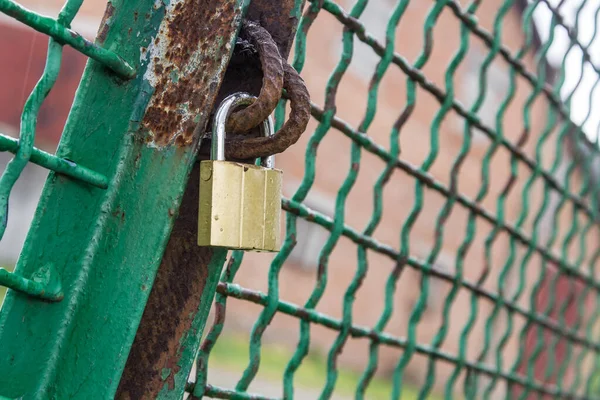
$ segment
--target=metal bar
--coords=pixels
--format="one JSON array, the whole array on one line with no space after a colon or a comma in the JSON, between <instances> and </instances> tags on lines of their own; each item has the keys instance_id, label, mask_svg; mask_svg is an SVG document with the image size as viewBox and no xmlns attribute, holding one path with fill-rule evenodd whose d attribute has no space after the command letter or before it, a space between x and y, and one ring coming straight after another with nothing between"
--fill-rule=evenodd
<instances>
[{"instance_id":1,"label":"metal bar","mask_svg":"<svg viewBox=\"0 0 600 400\"><path fill-rule=\"evenodd\" d=\"M0 285L25 294L32 297L52 301L58 301L62 300L64 296L59 278L50 263L47 267L43 268L36 273L32 279L28 279L0 268Z\"/></svg>"},{"instance_id":2,"label":"metal bar","mask_svg":"<svg viewBox=\"0 0 600 400\"><path fill-rule=\"evenodd\" d=\"M143 397L166 399L180 399L184 393L186 384L196 356L210 306L214 298L219 275L227 252L216 252L213 256L212 249L197 247L196 224L198 204L197 188L187 187L182 203L181 210L161 264L150 299L139 329L117 397L127 398L132 392L134 398ZM261 24L274 38L283 57L287 57L299 17L293 13L303 3L296 0L275 1L271 0L253 0L247 10L247 17ZM243 91L255 95L260 92L262 81L261 63L249 61L246 57L234 53L226 73L216 101L218 103L231 93ZM207 157L209 153L209 141L205 139L199 159ZM198 164L192 172L191 185L197 186ZM176 322L163 318L166 309L171 316L179 316ZM182 272L190 278L182 283ZM177 299L173 296L167 293L178 293ZM169 344L157 348L157 343ZM190 315L190 310L196 310L195 314Z\"/></svg>"},{"instance_id":3,"label":"metal bar","mask_svg":"<svg viewBox=\"0 0 600 400\"><path fill-rule=\"evenodd\" d=\"M293 42L305 0L285 0L281 1L265 0L253 0L247 11L247 19L257 22L268 31L277 45L282 58L287 59Z\"/></svg>"},{"instance_id":4,"label":"metal bar","mask_svg":"<svg viewBox=\"0 0 600 400\"><path fill-rule=\"evenodd\" d=\"M121 380L116 398L148 398L181 399L189 374L189 370L196 353L194 345L197 335L201 335L212 303L219 275L227 254L227 250L216 250L206 247L200 247L196 244L197 230L199 183L199 169L197 163L192 170L186 191L159 269Z\"/></svg>"},{"instance_id":5,"label":"metal bar","mask_svg":"<svg viewBox=\"0 0 600 400\"><path fill-rule=\"evenodd\" d=\"M53 18L41 15L29 10L15 2L11 0L0 0L0 11L13 18L40 32L52 37L62 44L67 44L87 56L101 63L112 70L124 79L131 79L135 77L136 73L135 69L119 56L115 53L98 46L82 37L79 33L73 31Z\"/></svg>"},{"instance_id":6,"label":"metal bar","mask_svg":"<svg viewBox=\"0 0 600 400\"><path fill-rule=\"evenodd\" d=\"M49 175L35 217L15 272L21 276L33 276L37 265L54 264L64 288L64 301L56 303L35 302L13 291L8 292L0 317L0 395L15 398L110 398L114 397L171 232L196 155L200 135L206 125L233 46L241 16L241 0L217 1L183 0L157 3L144 0L114 0L109 3L100 31L105 48L116 48L128 60L140 60L135 79L124 82L99 63L88 63L56 156L72 159L108 177L110 184L107 191Z\"/></svg>"},{"instance_id":7,"label":"metal bar","mask_svg":"<svg viewBox=\"0 0 600 400\"><path fill-rule=\"evenodd\" d=\"M197 246L197 234L199 163L193 166L182 200L181 206L165 251L151 292L115 398L146 398L181 399L196 355L198 346L216 290L216 286L227 251ZM241 25L242 1L235 0L208 2L195 0L188 2L203 19L188 20L190 27L184 26L180 29L198 29L199 38L225 29L233 38ZM212 102L217 105L223 97L223 84L217 96L219 86L215 84ZM229 57L221 57L222 73L229 63ZM156 138L157 143L170 142L170 138ZM207 79L198 83L205 85L210 84ZM207 118L211 113L209 109L204 114ZM196 132L205 132L198 128Z\"/></svg>"},{"instance_id":8,"label":"metal bar","mask_svg":"<svg viewBox=\"0 0 600 400\"><path fill-rule=\"evenodd\" d=\"M64 158L60 158L36 148L33 148L30 161L38 165L61 174L103 189L108 188L108 180L105 176ZM19 140L0 134L0 151L7 151L14 154L18 151L19 145Z\"/></svg>"},{"instance_id":9,"label":"metal bar","mask_svg":"<svg viewBox=\"0 0 600 400\"><path fill-rule=\"evenodd\" d=\"M245 400L280 400L276 397L269 397L258 394L250 394L245 392L241 392L218 387L208 384L205 390L206 395L212 398L228 399Z\"/></svg>"}]
</instances>

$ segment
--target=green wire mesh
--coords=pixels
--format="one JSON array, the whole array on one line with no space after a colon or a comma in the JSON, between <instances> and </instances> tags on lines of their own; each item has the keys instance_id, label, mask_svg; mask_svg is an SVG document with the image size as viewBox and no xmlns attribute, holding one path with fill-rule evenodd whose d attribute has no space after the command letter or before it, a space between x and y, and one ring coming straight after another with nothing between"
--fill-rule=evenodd
<instances>
[{"instance_id":1,"label":"green wire mesh","mask_svg":"<svg viewBox=\"0 0 600 400\"><path fill-rule=\"evenodd\" d=\"M578 38L581 15L588 2L577 3L573 25L560 12L567 2L498 0L490 29L485 29L477 14L483 2L474 0L466 6L450 0L423 3L409 0L389 1L392 10L378 23L386 26L384 43L369 32L361 17L371 2L373 8L384 3L365 0L349 1L309 0L296 35L294 67L302 72L312 42L307 38L317 19L343 25L342 51L324 87L324 106L311 105L316 124L306 146L303 180L292 197L282 199L286 215L286 241L269 268L267 293L235 283L245 254L234 251L222 275L215 301L214 322L201 346L195 376L188 389L196 397L255 399L273 398L249 390L260 370L264 336L278 314L299 319L298 343L281 376L284 400L294 398L296 373L308 359L312 342L311 327L321 326L336 333L327 353L325 382L317 398L332 398L340 372L340 356L350 340L366 341L369 350L353 393L356 399L375 398L368 394L384 353L398 348L395 366L388 376L391 398L414 398L406 390L412 379L408 367L418 357L425 357L415 397L421 399L439 395L448 398L600 398L600 343L598 339L600 281L595 272L600 253L598 245L598 143L586 138L583 128L592 117L593 96L600 76L589 49L596 37L599 9L592 10L594 31L588 44ZM238 382L225 389L208 381L209 358L224 329L226 309L245 307L231 298L263 307L250 333L248 363ZM313 289L304 304L286 301L280 287L283 266L297 244L299 218L330 231L320 250ZM310 209L305 203L317 178L317 151L326 136L342 134L351 140L350 166L337 194L333 216ZM363 119L355 126L339 117L337 94L351 64L358 40L380 57L369 82ZM384 218L384 191L398 170L411 178L414 203L400 205L411 209L397 229L398 243L389 245L377 239L377 232ZM351 241L357 250L353 276L343 295L341 318L319 311L326 288L336 276L330 276L332 252L341 241ZM381 101L382 80L394 70L400 70L406 82L406 94L390 133L387 148L369 135ZM385 165L372 184L372 214L363 229L348 225L347 210L364 155L378 158ZM369 254L380 255L394 262L377 301L373 300L373 312L379 315L376 323L369 327L354 323L354 305L366 278L377 266L369 263ZM400 142L419 103L427 100L426 95L438 102L429 124L429 150L418 167L402 155L412 150ZM458 43L440 81L427 75L434 46L449 46L433 40L436 27L451 17L459 21ZM410 7L428 7L420 32L423 48L412 62L398 51L398 30ZM487 48L477 72L477 95L468 106L457 99L456 77L476 39ZM430 251L424 256L417 253L411 239L425 208L426 193L436 193L444 198L437 209ZM459 117L463 137L446 179L432 174L432 167L445 151L442 125L452 116ZM400 333L389 326L395 312L407 305L397 303L398 288L409 268L420 276L417 299L410 307L406 330ZM507 87L491 124L480 117L488 92L489 73L495 63L503 63L508 69ZM487 137L479 166L478 190L472 194L461 193L460 182L474 149L475 135ZM426 317L435 280L448 284L435 331L426 342L419 328ZM584 64L594 70L595 82L588 93L590 106L582 123L575 123L571 117L574 94L583 84ZM435 267L449 236L460 238L451 272ZM504 43L507 21L518 12L523 41L517 49ZM569 39L559 65L552 67L547 60L557 34ZM578 82L568 82L567 61L572 49L581 59ZM447 222L457 208L467 212L463 232L447 231ZM475 274L467 269L469 253L475 241L484 249ZM533 15L540 9L549 10L547 37L542 39ZM505 121L515 116L515 103L523 122L519 133L506 132ZM461 323L456 352L445 350L450 328ZM498 190L492 170L499 157L508 176ZM468 308L461 311L465 318L457 321L453 307L459 295L468 296ZM499 266L494 265L500 242L505 245ZM483 331L483 343L473 344L475 330ZM276 113L280 124L286 112L283 102ZM516 358L506 358L508 347L517 349ZM441 364L451 371L442 383ZM537 112L540 102L545 105L544 113Z\"/></svg>"},{"instance_id":2,"label":"green wire mesh","mask_svg":"<svg viewBox=\"0 0 600 400\"><path fill-rule=\"evenodd\" d=\"M12 189L29 161L60 174L97 187L108 188L108 181L106 177L75 162L46 153L34 147L35 132L40 107L56 82L61 66L63 45L67 44L87 56L101 63L123 78L132 78L135 74L134 69L117 55L90 42L77 33L70 30L70 25L84 0L67 0L57 19L40 15L25 8L11 0L0 0L0 12L19 21L40 32L50 36L46 64L42 75L25 104L21 119L20 133L18 141L0 133L0 151L7 151L15 154L0 177L0 240L3 236L8 222L9 212L9 199ZM38 282L28 280L0 269L0 284L33 296L54 300L62 298L60 287L56 290L52 290Z\"/></svg>"}]
</instances>

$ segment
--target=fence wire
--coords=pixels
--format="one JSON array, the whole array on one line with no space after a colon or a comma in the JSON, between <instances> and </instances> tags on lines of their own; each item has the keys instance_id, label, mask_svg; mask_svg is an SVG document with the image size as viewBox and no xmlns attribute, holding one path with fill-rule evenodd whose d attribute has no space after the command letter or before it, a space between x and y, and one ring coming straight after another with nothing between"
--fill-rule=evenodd
<instances>
[{"instance_id":1,"label":"fence wire","mask_svg":"<svg viewBox=\"0 0 600 400\"><path fill-rule=\"evenodd\" d=\"M21 119L21 127L18 141L4 135L0 135L0 151L8 151L14 153L15 157L7 166L0 179L0 239L3 235L8 221L8 203L11 190L28 162L32 162L54 171L101 188L106 188L108 184L106 177L68 160L54 156L33 147L34 143L37 119L41 105L54 86L60 71L63 47L66 43L83 54L96 60L125 78L133 77L135 73L132 67L114 53L97 46L69 28L84 0L68 0L60 12L57 19L44 16L27 9L12 0L0 0L0 11L40 32L49 35L47 61L42 75L25 104Z\"/></svg>"},{"instance_id":2,"label":"fence wire","mask_svg":"<svg viewBox=\"0 0 600 400\"><path fill-rule=\"evenodd\" d=\"M364 341L368 349L353 393L356 399L368 398L386 352L399 348L388 376L391 398L404 398L416 384L418 399L439 395L449 398L600 398L600 335L600 280L595 269L600 255L598 243L599 151L592 109L600 76L594 51L600 7L590 0L573 3L567 0L496 1L492 25L484 28L479 17L486 2L475 0L467 4L446 0L425 3L407 0L387 1L392 10L387 16L384 40L369 32L363 18L366 9L383 3L365 0L349 1L309 0L297 33L293 64L300 73L308 61L308 50L320 44L308 36L319 19L342 26L342 49L322 92L323 104L311 104L315 127L306 145L303 179L292 197L282 199L286 217L286 241L269 267L267 292L240 285L237 280L245 253L233 252L218 284L213 324L201 346L195 376L188 389L196 397L267 399L271 397L249 391L260 369L264 337L277 314L298 319L298 343L281 374L284 399L295 398L297 372L310 355L314 326L334 332L334 340L325 355L326 375L318 398L332 398L341 373L340 360L350 341ZM0 11L51 37L45 72L24 107L19 141L0 135L0 150L17 154L0 179L0 238L6 225L10 190L28 161L96 186L107 187L106 177L71 162L33 148L37 112L59 73L62 45L67 44L127 79L135 71L116 54L92 44L68 28L83 0L69 0L56 20L30 12L10 0L0 0ZM209 358L214 347L223 337L227 309L242 307L235 299L262 307L250 334L248 364L234 387L223 388L208 382ZM282 272L299 240L298 222L318 225L329 233L319 252L314 284L304 303L288 301L280 286ZM326 137L342 135L351 141L349 166L337 192L332 215L311 209L306 203L318 177L316 155ZM366 92L366 107L359 123L352 123L341 117L338 94L360 42L379 57ZM354 274L344 291L340 317L319 310L326 291L337 278L332 272L332 253L343 242L352 243L356 251ZM355 305L364 282L379 267L369 260L372 253L390 261L392 266L379 293L381 308L372 307L377 322L369 326L356 322ZM379 143L373 132L387 76L400 71L407 86L386 144ZM393 178L398 171L410 178L413 204L400 204L409 211L396 228L396 243L378 238L378 232L392 211L385 199L385 189L398 184ZM384 166L372 184L370 217L362 228L348 222L363 161L368 158L378 159ZM437 103L428 124L428 150L418 165L409 156L411 149L401 139L409 134L419 106L427 102L427 95ZM455 41L434 41L435 31L450 14L460 25L455 48L440 80L431 73L433 51ZM485 54L477 69L477 91L472 103L461 101L456 82L475 40L486 46ZM411 7L428 7L425 19L412 34L421 38L423 45L414 61L398 50L400 43L415 39L397 35ZM425 198L433 192L445 199L437 208L429 252L420 255L413 244L420 218L431 211ZM508 70L506 90L491 121L481 117L487 100L491 69L500 61ZM405 330L390 325L404 304L398 302L399 289L409 270L419 275L418 293L408 312ZM447 154L444 125L449 118L459 118L462 132L460 145L443 176L434 166ZM433 334L426 341L419 327L427 322L427 312L438 281L448 285ZM480 147L479 136L486 138L478 167L477 190L471 194L460 189L470 157ZM460 238L449 270L435 267L447 246L447 237ZM518 10L523 44L515 49L504 37L514 29L508 22ZM518 135L506 129L506 122L514 117L510 110L523 92ZM579 91L587 87L587 114L575 122L573 116ZM584 15L593 15L593 30L587 43L580 38ZM447 223L458 209L467 213L462 232ZM410 365L418 357L425 357L420 380L415 384ZM558 37L568 41L556 64L550 62ZM468 296L467 308L457 311L466 318L457 320L455 307L460 294ZM473 268L468 255L479 241L483 252ZM506 178L498 187L497 160L502 153ZM457 348L448 347L451 329L458 329ZM542 27L534 16L542 9L549 14ZM276 112L281 126L286 108L283 101ZM580 61L574 72L571 54L579 55ZM564 9L572 7L575 17L566 19ZM543 114L535 111L538 103L546 104ZM592 71L593 80L586 80L584 71ZM498 258L498 243L506 244ZM0 274L0 284L11 280Z\"/></svg>"},{"instance_id":3,"label":"fence wire","mask_svg":"<svg viewBox=\"0 0 600 400\"><path fill-rule=\"evenodd\" d=\"M465 6L450 0L423 3L406 0L388 2L392 7L387 18L384 42L369 31L361 18L370 1L338 2L327 0L311 0L305 9L296 38L294 68L303 71L309 47L320 45L307 39L316 20L333 18L343 26L341 54L324 87L324 105L311 104L316 125L306 146L304 176L295 194L282 200L286 215L286 241L268 271L268 290L264 292L235 283L245 254L234 251L223 273L216 297L214 324L201 346L195 378L189 389L197 397L264 399L272 397L248 391L261 366L261 348L270 324L279 313L299 319L299 340L282 374L283 399L294 398L295 374L307 359L312 340L311 327L322 326L337 333L326 355L326 378L318 398L330 398L334 392L346 343L355 339L368 342L368 354L353 396L358 399L370 398L368 390L377 372L383 352L390 348L400 348L395 366L387 378L391 383L390 398L406 398L412 376L406 369L417 354L427 358L417 392L418 399L440 394L447 398L600 398L596 380L600 371L598 329L600 281L595 273L600 251L597 245L598 221L597 140L589 140L596 132L583 132L588 120L593 119L594 92L600 78L590 52L597 33L597 18L600 8L593 4L593 33L588 43L582 43L578 34L582 11L590 2L577 2L572 25L564 18L565 0L557 4L548 0L518 2L514 0L497 1L490 31L480 24L477 14L483 2L476 0ZM227 389L208 382L209 358L224 329L226 308L245 306L230 299L253 303L263 307L250 333L248 364L236 384ZM280 287L282 271L299 238L297 228L300 219L330 231L320 250L314 287L304 304L286 301ZM304 205L317 177L317 150L326 136L342 134L351 140L350 166L336 196L334 214L328 216ZM352 62L357 41L367 45L379 58L368 86L366 108L357 126L339 117L337 92ZM398 229L399 239L395 246L378 240L376 233L384 218L384 191L396 171L401 171L413 180L414 202ZM331 254L342 238L354 243L357 253L353 279L345 289L341 319L317 310L331 280ZM367 255L373 251L394 262L380 295L385 300L373 327L354 323L354 304L365 278L377 266L369 264ZM406 80L406 97L389 134L389 145L378 143L370 133L381 99L382 80L392 69L399 69ZM364 153L380 159L385 166L372 186L372 214L363 229L348 225L348 199L356 183ZM401 146L401 138L425 92L438 102L429 125L429 151L418 166L401 155L412 150ZM449 45L432 40L441 15L449 13L460 22L458 45L444 72L443 85L426 73L434 47ZM446 198L438 209L430 252L424 257L417 254L411 244L413 229L425 208L424 196L429 190ZM471 105L463 103L457 96L456 76L472 46L474 37L488 49L477 71L477 94ZM411 32L422 37L423 47L413 62L398 51L398 41L414 39L398 36L398 28L412 7L429 7L421 30ZM418 295L410 310L406 330L400 334L388 325L398 310L397 289L408 268L420 275ZM431 169L445 149L441 144L443 122L452 114L462 119L462 141L445 178ZM508 85L491 124L480 117L487 96L490 68L500 61L508 67ZM479 167L481 180L474 195L461 193L459 182L477 134L488 137ZM419 332L431 295L433 278L449 285L432 339L425 342ZM584 67L593 69L595 80L589 92L587 116L577 124L572 117L575 92L590 82L584 80ZM458 323L451 311L460 292L469 297L465 323L461 322L456 352L445 349L450 329ZM462 236L451 271L434 268L449 236ZM519 136L504 131L511 103L524 92ZM518 12L523 45L516 49L504 43L507 19L512 18ZM467 278L466 257L478 236L483 243L483 258L478 260L476 278ZM569 43L558 66L548 63L555 36L567 35ZM500 153L508 154L502 168L509 173L499 191L493 191L495 156ZM468 212L464 232L447 231L446 222L457 207ZM494 246L506 239L507 244L496 272L493 260ZM581 55L580 72L566 66L572 48ZM544 28L534 16L540 8L551 12ZM509 343L516 343L516 357L504 357ZM438 372L442 364L451 369L443 383ZM541 100L547 105L542 117L533 110ZM511 196L519 198L518 212L511 214ZM492 226L488 233L477 229L481 220ZM473 344L476 329L481 330L483 343ZM280 124L286 112L282 103L277 112ZM569 75L578 77L578 83L565 85ZM482 304L490 304L490 312L482 316ZM484 200L495 196L495 210ZM565 148L571 149L571 157L565 157ZM566 286L566 296L556 295Z\"/></svg>"},{"instance_id":4,"label":"fence wire","mask_svg":"<svg viewBox=\"0 0 600 400\"><path fill-rule=\"evenodd\" d=\"M36 30L49 36L46 64L42 75L26 101L21 116L19 139L16 140L0 132L0 151L13 153L15 157L8 163L0 178L0 239L3 237L9 220L9 199L14 186L27 164L31 162L57 173L94 186L106 189L109 183L105 176L73 161L44 152L34 147L37 120L42 104L56 83L61 67L63 46L68 45L85 55L101 63L124 78L132 78L135 74L133 68L113 52L100 47L70 29L70 25L81 7L83 0L67 0L56 19L44 16L27 9L12 0L0 0L0 12ZM33 296L56 300L62 296L50 292L49 288L42 284L25 279L0 268L0 284Z\"/></svg>"}]
</instances>

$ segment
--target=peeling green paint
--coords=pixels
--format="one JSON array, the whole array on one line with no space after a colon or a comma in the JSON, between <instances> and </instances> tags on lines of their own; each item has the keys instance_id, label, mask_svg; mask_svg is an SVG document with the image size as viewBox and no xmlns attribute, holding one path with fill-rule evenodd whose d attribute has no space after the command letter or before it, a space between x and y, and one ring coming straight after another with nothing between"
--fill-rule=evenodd
<instances>
[{"instance_id":1,"label":"peeling green paint","mask_svg":"<svg viewBox=\"0 0 600 400\"><path fill-rule=\"evenodd\" d=\"M163 368L161 372L161 378L162 380L166 380L168 378L171 373L171 369L169 368Z\"/></svg>"}]
</instances>

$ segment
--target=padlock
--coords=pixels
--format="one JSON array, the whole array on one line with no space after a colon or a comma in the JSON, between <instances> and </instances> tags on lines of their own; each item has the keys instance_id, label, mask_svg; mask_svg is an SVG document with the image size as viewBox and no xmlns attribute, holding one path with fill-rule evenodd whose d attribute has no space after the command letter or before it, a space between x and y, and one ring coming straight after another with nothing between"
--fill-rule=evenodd
<instances>
[{"instance_id":1,"label":"padlock","mask_svg":"<svg viewBox=\"0 0 600 400\"><path fill-rule=\"evenodd\" d=\"M216 113L212 133L211 159L200 162L200 182L198 232L198 245L221 247L232 249L277 252L280 247L280 230L282 171L274 168L274 155L262 160L260 166L225 160L225 123L232 110L239 106L250 104L256 98L246 93L236 93L223 100ZM263 135L273 135L273 123L270 116L261 126Z\"/></svg>"}]
</instances>

